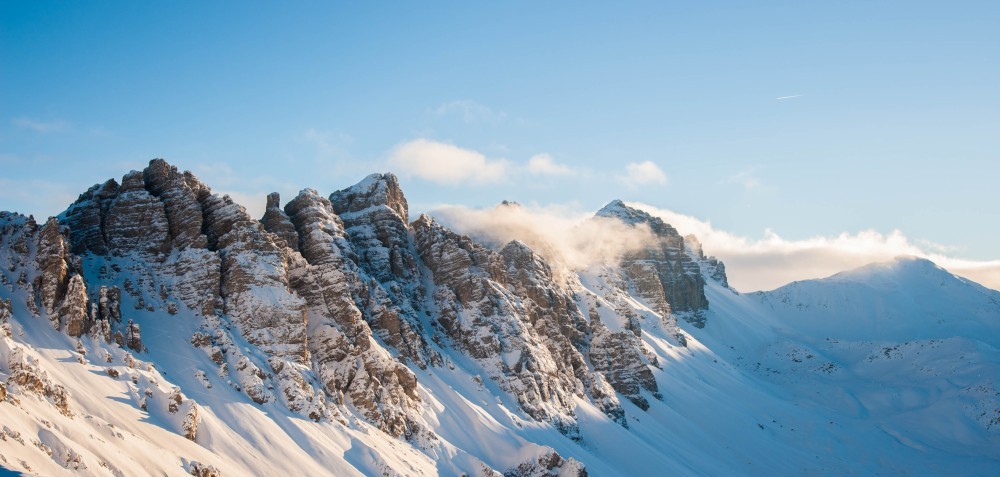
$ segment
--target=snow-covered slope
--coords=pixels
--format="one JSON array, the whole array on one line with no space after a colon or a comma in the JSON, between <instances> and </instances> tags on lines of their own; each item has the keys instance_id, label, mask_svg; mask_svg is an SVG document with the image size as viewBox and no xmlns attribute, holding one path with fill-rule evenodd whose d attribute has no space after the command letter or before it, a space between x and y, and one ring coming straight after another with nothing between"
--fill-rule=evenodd
<instances>
[{"instance_id":1,"label":"snow-covered slope","mask_svg":"<svg viewBox=\"0 0 1000 477\"><path fill-rule=\"evenodd\" d=\"M327 198L307 189L282 208L275 193L261 222L190 175L157 160L146 169L89 189L65 214L42 225L17 214L0 214L0 468L43 475L723 475L995 475L1000 472L1000 293L953 276L924 260L904 258L764 293L740 295L726 286L724 264L704 255L696 239L616 200L598 214L650 232L653 239L618 262L566 273L518 240L490 248L424 217L408 224L406 200L392 174L376 174Z\"/></svg>"}]
</instances>

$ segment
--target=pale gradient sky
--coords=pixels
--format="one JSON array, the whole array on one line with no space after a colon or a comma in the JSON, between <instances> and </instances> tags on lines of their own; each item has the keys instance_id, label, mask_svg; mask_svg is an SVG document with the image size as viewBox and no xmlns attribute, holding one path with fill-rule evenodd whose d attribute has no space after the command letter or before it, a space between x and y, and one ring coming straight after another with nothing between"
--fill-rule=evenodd
<instances>
[{"instance_id":1,"label":"pale gradient sky","mask_svg":"<svg viewBox=\"0 0 1000 477\"><path fill-rule=\"evenodd\" d=\"M587 211L620 197L691 216L740 237L766 241L768 230L791 242L874 231L888 237L897 231L914 246L955 259L1000 260L1000 188L1000 2L845 1L835 2L522 2L297 3L292 6L249 2L98 2L5 1L0 10L0 208L44 216L56 214L86 188L159 157L195 172L212 186L260 210L267 192L280 191L285 200L304 186L327 193L354 183L372 171L397 171L415 212L450 203L486 208L504 199Z\"/></svg>"}]
</instances>

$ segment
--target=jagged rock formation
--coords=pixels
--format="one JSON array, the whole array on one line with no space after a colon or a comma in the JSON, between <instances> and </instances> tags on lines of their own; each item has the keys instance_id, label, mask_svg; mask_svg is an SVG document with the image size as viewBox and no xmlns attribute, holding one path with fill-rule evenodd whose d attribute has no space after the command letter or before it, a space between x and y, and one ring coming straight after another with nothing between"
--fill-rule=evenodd
<instances>
[{"instance_id":1,"label":"jagged rock formation","mask_svg":"<svg viewBox=\"0 0 1000 477\"><path fill-rule=\"evenodd\" d=\"M124 177L106 215L102 221L104 234L110 252L115 255L121 255L129 253L137 253L152 260L160 261L169 249L169 228L164 204L146 190L142 172L134 171Z\"/></svg>"},{"instance_id":2,"label":"jagged rock formation","mask_svg":"<svg viewBox=\"0 0 1000 477\"><path fill-rule=\"evenodd\" d=\"M88 251L98 254L105 255L109 253L104 230L104 219L108 214L112 202L118 193L119 185L113 178L102 184L95 185L79 196L78 200L68 208L64 215L64 220L71 225L70 232L73 253L82 254Z\"/></svg>"},{"instance_id":3,"label":"jagged rock formation","mask_svg":"<svg viewBox=\"0 0 1000 477\"><path fill-rule=\"evenodd\" d=\"M356 282L357 275L351 272L345 252L351 248L344 235L343 225L333 211L330 202L311 189L306 189L286 205L285 210L298 232L303 260L297 261L292 272L292 287L304 298L313 319L310 325L310 350L316 370L327 390L336 396L343 395L353 404L364 411L367 418L392 435L410 437L419 432L420 427L413 415L419 401L416 391L416 379L412 372L375 344L371 329L354 301L355 294L365 284Z\"/></svg>"},{"instance_id":4,"label":"jagged rock formation","mask_svg":"<svg viewBox=\"0 0 1000 477\"><path fill-rule=\"evenodd\" d=\"M36 259L40 273L35 280L35 293L41 305L49 314L55 329L60 328L57 306L65 296L69 271L69 265L67 261L67 248L65 239L61 233L58 219L50 218L39 232Z\"/></svg>"},{"instance_id":5,"label":"jagged rock formation","mask_svg":"<svg viewBox=\"0 0 1000 477\"><path fill-rule=\"evenodd\" d=\"M265 229L280 238L285 246L290 248L294 251L299 252L299 238L295 228L288 217L282 209L280 205L280 195L276 192L267 195L265 214L261 220L261 222Z\"/></svg>"},{"instance_id":6,"label":"jagged rock formation","mask_svg":"<svg viewBox=\"0 0 1000 477\"><path fill-rule=\"evenodd\" d=\"M347 421L354 412L389 435L436 445L424 417L431 404L422 398L418 375L452 363L441 356L449 347L466 356L532 419L547 422L570 438L580 439L576 408L587 401L623 427L629 427L619 395L645 410L660 391L651 369L659 365L643 346L642 322L624 298L585 296L580 280L555 277L549 262L516 239L495 250L445 228L426 215L408 224L408 204L394 174L373 174L356 185L325 196L307 188L282 207L278 193L268 194L264 216L257 221L227 196L216 195L193 175L155 158L146 168L89 188L63 214L40 227L31 218L3 216L3 246L13 251L7 269L20 272L18 287L30 283L27 308L52 320L52 326L73 337L93 336L140 354L148 347L176 345L142 340L153 319L194 319L189 344L207 355L220 379L261 406L277 402L313 420ZM675 329L674 315L701 325L706 307L703 273L725 285L725 267L661 221L616 201L597 214L651 230L657 242L622 259L620 293L632 290ZM534 457L507 475L585 474L581 464L553 453ZM198 407L177 391L170 398L169 413L183 415L179 429L189 440L197 440ZM593 308L600 301L616 308L621 326L605 323ZM42 378L21 377L24 384L47 390ZM135 400L145 411L148 399L136 388ZM128 351L122 360L131 368L137 362ZM120 370L107 366L106 376L120 377Z\"/></svg>"},{"instance_id":7,"label":"jagged rock formation","mask_svg":"<svg viewBox=\"0 0 1000 477\"><path fill-rule=\"evenodd\" d=\"M648 359L640 352L642 345L635 333L627 331L612 332L603 324L598 321L592 325L594 331L592 345L589 352L589 358L595 370L603 374L614 390L623 395L643 410L649 409L649 402L642 394L643 390L650 392L655 397L659 397L658 386L652 373Z\"/></svg>"},{"instance_id":8,"label":"jagged rock formation","mask_svg":"<svg viewBox=\"0 0 1000 477\"><path fill-rule=\"evenodd\" d=\"M223 312L234 320L248 340L271 354L304 362L307 358L305 302L291 292L286 265L286 255L260 223L249 216L242 207L234 203L228 197L209 196L203 203L208 240L218 251L221 258L221 294L224 304ZM262 289L270 291L267 296L258 292Z\"/></svg>"},{"instance_id":9,"label":"jagged rock formation","mask_svg":"<svg viewBox=\"0 0 1000 477\"><path fill-rule=\"evenodd\" d=\"M588 342L586 322L572 299L554 284L548 265L522 243L512 242L499 253L491 251L465 237L451 232L424 215L412 224L417 248L421 259L431 271L436 288L433 295L438 310L437 323L455 345L480 362L493 380L516 398L523 409L535 419L550 421L563 432L572 437L578 433L574 411L574 399L589 394L609 416L619 418L623 414L616 398L605 389L606 383L587 368L580 350L586 348Z\"/></svg>"},{"instance_id":10,"label":"jagged rock formation","mask_svg":"<svg viewBox=\"0 0 1000 477\"><path fill-rule=\"evenodd\" d=\"M554 477L558 476L575 477L587 477L588 473L582 464L574 459L565 459L554 451L537 457L521 464L514 468L504 472L503 477Z\"/></svg>"},{"instance_id":11,"label":"jagged rock formation","mask_svg":"<svg viewBox=\"0 0 1000 477\"><path fill-rule=\"evenodd\" d=\"M116 287L100 286L97 301L91 303L90 316L94 323L91 332L103 338L106 343L112 341L112 329L118 328L122 321L121 306L121 301L122 297L120 288Z\"/></svg>"},{"instance_id":12,"label":"jagged rock formation","mask_svg":"<svg viewBox=\"0 0 1000 477\"><path fill-rule=\"evenodd\" d=\"M400 352L403 357L424 369L428 363L441 364L440 356L429 349L419 316L424 307L425 290L421 278L416 255L411 242L407 223L408 207L395 175L389 174L372 174L355 186L332 193L329 199L333 210L341 220L350 251L348 255L357 267L349 267L355 275L356 302L379 338Z\"/></svg>"},{"instance_id":13,"label":"jagged rock formation","mask_svg":"<svg viewBox=\"0 0 1000 477\"><path fill-rule=\"evenodd\" d=\"M82 276L78 274L74 274L69 280L66 289L65 295L58 312L61 320L65 325L65 330L68 335L75 337L83 336L90 329L91 321L88 311L88 299L86 286Z\"/></svg>"},{"instance_id":14,"label":"jagged rock formation","mask_svg":"<svg viewBox=\"0 0 1000 477\"><path fill-rule=\"evenodd\" d=\"M670 320L674 314L699 327L704 327L705 311L709 305L704 293L704 281L699 264L686 250L684 239L674 228L660 219L640 210L628 206L618 199L608 204L596 214L601 217L616 218L634 227L647 226L657 239L654 243L623 257L621 266L629 277L638 295L647 300L658 313Z\"/></svg>"},{"instance_id":15,"label":"jagged rock formation","mask_svg":"<svg viewBox=\"0 0 1000 477\"><path fill-rule=\"evenodd\" d=\"M160 158L150 162L148 167L143 171L144 184L147 191L163 203L167 219L170 238L175 248L182 249L190 247L203 248L207 247L207 240L202 230L203 224L202 206L198 202L207 198L210 190L189 172L179 173L176 167L170 165Z\"/></svg>"}]
</instances>

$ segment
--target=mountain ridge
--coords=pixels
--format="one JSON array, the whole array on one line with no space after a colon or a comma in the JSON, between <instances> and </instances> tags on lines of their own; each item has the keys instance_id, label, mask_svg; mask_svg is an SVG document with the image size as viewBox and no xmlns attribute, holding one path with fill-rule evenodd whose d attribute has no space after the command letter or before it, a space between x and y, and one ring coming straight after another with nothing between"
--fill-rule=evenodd
<instances>
[{"instance_id":1,"label":"mountain ridge","mask_svg":"<svg viewBox=\"0 0 1000 477\"><path fill-rule=\"evenodd\" d=\"M228 474L289 471L284 454L307 458L317 473L351 474L608 475L675 469L680 473L754 473L753 461L792 470L884 468L848 449L814 463L811 447L778 434L759 443L742 426L763 409L810 423L834 414L822 408L807 416L774 399L768 379L739 361L749 356L725 349L721 339L743 343L770 360L776 345L791 336L760 331L792 319L768 306L779 295L738 294L728 288L723 263L705 254L695 236L683 237L664 221L614 200L594 215L623 220L628 228L649 228L652 237L611 264L597 265L558 280L548 259L516 239L492 249L451 230L424 214L408 223L408 203L393 173L374 174L327 197L305 188L282 207L277 193L268 196L264 216L256 220L228 197L216 195L193 175L158 159L143 169L89 188L65 212L41 225L23 215L0 213L4 336L0 349L4 417L26 412L8 433L36 434L42 454L2 446L3 465L63 473L73 461L90 469L118 469L141 464L164 473ZM90 438L84 420L128 427L142 447L170 442L162 459L144 460ZM685 456L702 455L713 441L797 455L785 464L762 454L743 463L739 452L715 464L686 462ZM694 394L721 404L725 399L713 388L758 396L759 400L729 407L725 423L686 403ZM276 443L264 468L249 461L245 449L261 449L259 427ZM897 455L911 457L863 420L850 426ZM698 418L713 422L733 435L694 429ZM988 377L996 377L993 351L980 355ZM89 387L126 398L110 402L82 391ZM178 436L177 440L139 424L143 418ZM996 455L983 450L980 468L992 468ZM992 413L992 398L982 397L976 407ZM698 435L695 446L682 442L685 429ZM657 438L673 444L664 450L648 447ZM958 336L971 336L978 328L957 327ZM845 436L834 432L820 442ZM993 319L986 311L975 320Z\"/></svg>"}]
</instances>

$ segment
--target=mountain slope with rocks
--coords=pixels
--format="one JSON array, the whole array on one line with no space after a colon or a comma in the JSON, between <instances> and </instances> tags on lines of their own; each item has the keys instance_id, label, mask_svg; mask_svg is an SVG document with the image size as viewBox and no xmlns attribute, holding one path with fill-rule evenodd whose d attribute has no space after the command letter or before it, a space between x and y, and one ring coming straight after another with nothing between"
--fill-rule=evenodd
<instances>
[{"instance_id":1,"label":"mountain slope with rocks","mask_svg":"<svg viewBox=\"0 0 1000 477\"><path fill-rule=\"evenodd\" d=\"M951 275L928 262L906 258L764 293L740 294L728 287L723 262L706 255L696 237L684 237L661 219L615 200L594 216L618 221L646 239L613 261L571 270L518 239L500 244L461 234L425 214L410 222L408 203L395 175L374 173L355 185L326 195L307 188L285 204L273 193L260 220L195 177L157 158L146 168L89 188L65 212L42 223L14 212L0 212L0 467L44 475L481 475L485 476L698 475L992 474L1000 471L1000 343L1000 293Z\"/></svg>"}]
</instances>

